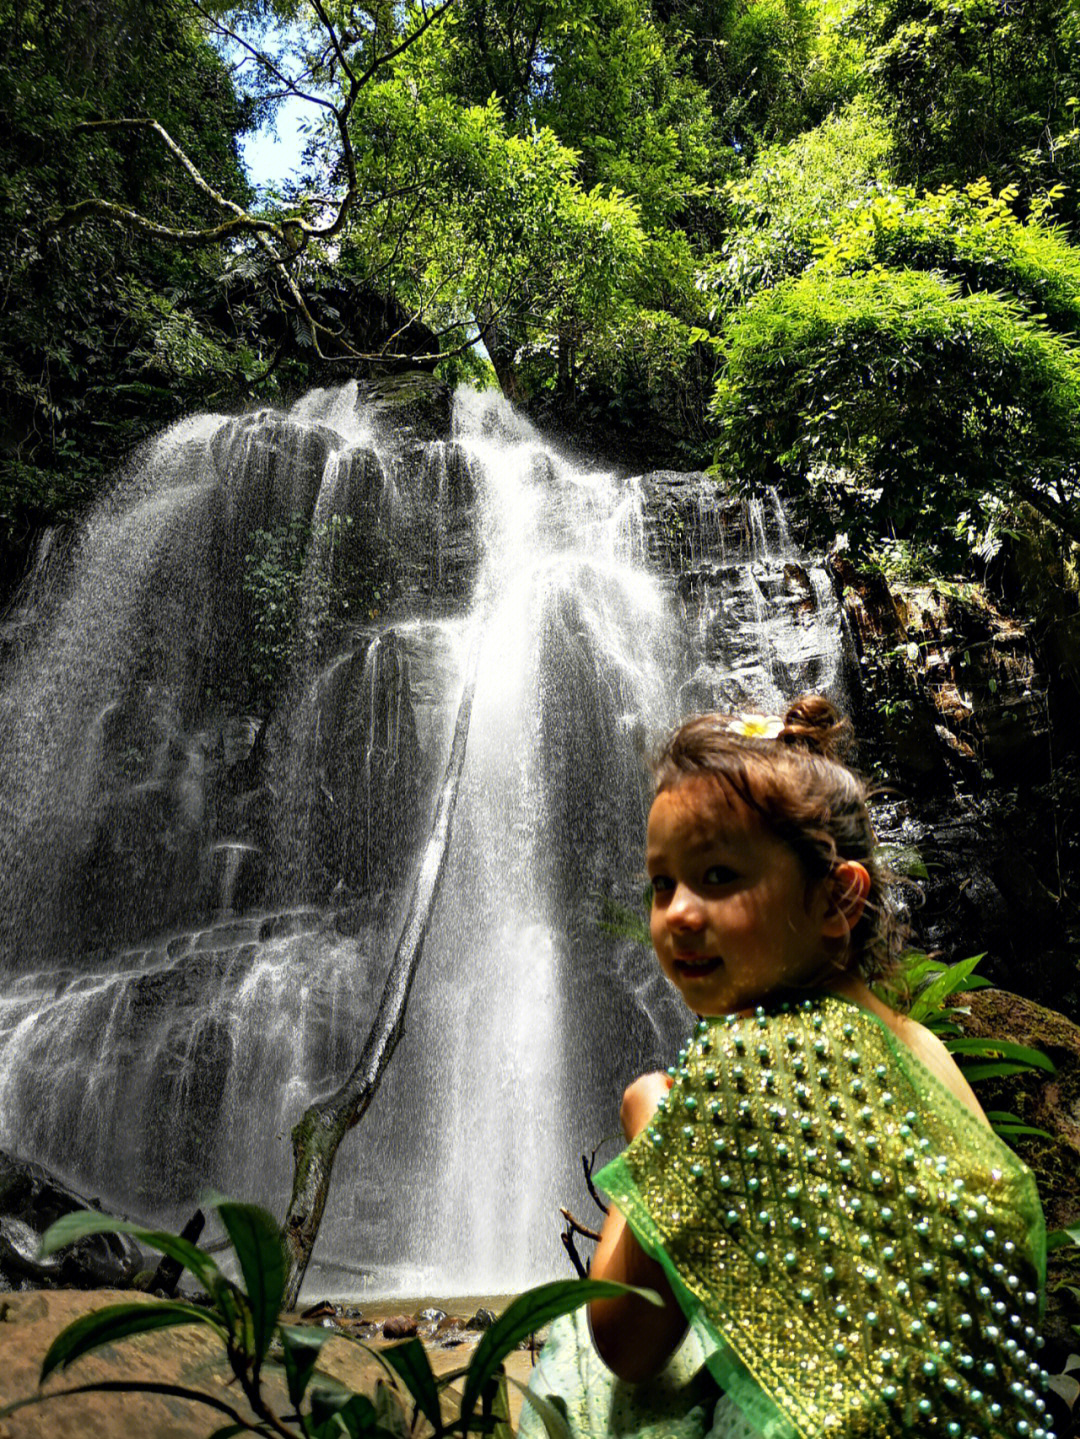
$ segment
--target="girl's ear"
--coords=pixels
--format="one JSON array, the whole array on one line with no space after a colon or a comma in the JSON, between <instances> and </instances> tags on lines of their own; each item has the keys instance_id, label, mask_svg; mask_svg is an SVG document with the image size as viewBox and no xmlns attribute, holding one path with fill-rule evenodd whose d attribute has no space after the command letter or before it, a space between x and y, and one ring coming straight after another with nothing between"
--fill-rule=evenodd
<instances>
[{"instance_id":1,"label":"girl's ear","mask_svg":"<svg viewBox=\"0 0 1080 1439\"><path fill-rule=\"evenodd\" d=\"M822 926L822 935L826 938L847 938L860 920L864 910L871 884L869 873L864 865L856 861L841 861L833 870L827 881L827 900Z\"/></svg>"}]
</instances>

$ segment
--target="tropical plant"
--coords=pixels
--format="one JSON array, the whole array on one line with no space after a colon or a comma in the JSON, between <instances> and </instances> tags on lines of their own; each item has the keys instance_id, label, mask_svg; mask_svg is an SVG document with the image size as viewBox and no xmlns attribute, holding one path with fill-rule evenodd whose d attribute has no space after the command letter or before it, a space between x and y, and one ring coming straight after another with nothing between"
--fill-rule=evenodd
<instances>
[{"instance_id":1,"label":"tropical plant","mask_svg":"<svg viewBox=\"0 0 1080 1439\"><path fill-rule=\"evenodd\" d=\"M65 1370L83 1355L128 1337L177 1326L198 1325L211 1329L223 1343L231 1370L251 1412L194 1388L146 1381L105 1381L28 1397L0 1410L0 1418L60 1394L103 1392L149 1393L188 1400L213 1410L228 1420L212 1439L247 1433L281 1439L402 1439L421 1432L435 1437L486 1434L509 1439L508 1384L515 1384L539 1414L551 1439L569 1439L569 1430L558 1402L530 1391L505 1373L504 1358L545 1324L589 1301L633 1292L657 1304L657 1295L606 1281L570 1280L540 1285L517 1298L482 1336L467 1368L437 1378L418 1338L378 1350L340 1331L280 1323L287 1266L276 1220L259 1207L218 1198L212 1201L231 1244L242 1285L230 1280L210 1255L181 1237L87 1210L65 1216L48 1230L40 1247L43 1257L94 1233L125 1233L185 1267L206 1291L206 1301L126 1302L107 1306L73 1322L54 1340L43 1360L40 1381ZM353 1392L316 1368L322 1346L334 1336L357 1344L379 1362L386 1374L371 1397ZM292 1412L274 1413L262 1389L266 1364L281 1364ZM444 1394L450 1384L463 1381L457 1415L445 1418Z\"/></svg>"},{"instance_id":2,"label":"tropical plant","mask_svg":"<svg viewBox=\"0 0 1080 1439\"><path fill-rule=\"evenodd\" d=\"M930 543L942 541L942 518L970 508L974 495L993 494L1007 501L1024 500L1068 534L1080 537L1080 494L1076 488L1080 451L1076 412L1080 396L1080 362L1069 343L1031 317L1017 299L990 293L963 294L957 282L926 272L879 270L838 276L815 269L758 295L731 318L724 337L724 370L711 409L720 429L717 459L749 485L801 480L826 499L837 523L849 531L853 550L886 533Z\"/></svg>"},{"instance_id":3,"label":"tropical plant","mask_svg":"<svg viewBox=\"0 0 1080 1439\"><path fill-rule=\"evenodd\" d=\"M970 1083L1040 1071L1054 1075L1056 1067L1045 1053L1034 1047L992 1037L967 1036L962 1029L963 995L975 989L988 987L991 982L976 972L985 954L975 955L947 965L937 957L921 952L905 954L899 973L877 988L885 1001L901 1009L940 1038ZM990 1110L986 1114L997 1134L1007 1142L1024 1135L1050 1138L1045 1131L1024 1123L1019 1117L1006 1111Z\"/></svg>"}]
</instances>

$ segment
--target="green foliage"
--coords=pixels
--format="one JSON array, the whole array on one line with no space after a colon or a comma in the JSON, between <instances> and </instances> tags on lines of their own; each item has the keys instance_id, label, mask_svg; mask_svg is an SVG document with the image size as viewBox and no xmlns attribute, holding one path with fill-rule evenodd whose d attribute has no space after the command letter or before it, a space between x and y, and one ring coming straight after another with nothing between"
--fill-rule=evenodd
<instances>
[{"instance_id":1,"label":"green foliage","mask_svg":"<svg viewBox=\"0 0 1080 1439\"><path fill-rule=\"evenodd\" d=\"M298 623L301 599L304 562L312 530L308 521L295 518L271 531L254 531L250 537L250 550L245 554L242 585L249 617L246 641L250 704L265 709L272 707L291 668L299 644Z\"/></svg>"},{"instance_id":2,"label":"green foliage","mask_svg":"<svg viewBox=\"0 0 1080 1439\"><path fill-rule=\"evenodd\" d=\"M873 197L846 226L815 239L817 264L834 275L874 268L930 270L957 277L966 292L1006 291L1024 300L1033 312L1054 328L1066 331L1080 330L1080 251L1070 244L1061 228L1049 228L1032 216L1025 224L1015 211L1016 189L1007 189L995 196L985 178L958 189L947 187L920 195L907 186Z\"/></svg>"},{"instance_id":3,"label":"green foliage","mask_svg":"<svg viewBox=\"0 0 1080 1439\"><path fill-rule=\"evenodd\" d=\"M349 619L373 619L379 613L393 581L380 557L358 552L352 543L354 524L352 516L333 516L324 524L315 525L297 515L271 530L252 531L243 561L242 588L245 606L246 705L268 713L280 699L297 656L305 649L313 654L338 634ZM321 552L317 563L311 563L317 550Z\"/></svg>"},{"instance_id":4,"label":"green foliage","mask_svg":"<svg viewBox=\"0 0 1080 1439\"><path fill-rule=\"evenodd\" d=\"M881 113L859 98L792 142L764 148L745 177L726 186L724 194L730 229L716 258L702 270L700 284L712 301L711 316L724 313L784 279L802 272L813 260L819 241L887 188L891 178L892 137Z\"/></svg>"},{"instance_id":5,"label":"green foliage","mask_svg":"<svg viewBox=\"0 0 1080 1439\"><path fill-rule=\"evenodd\" d=\"M927 273L875 270L843 277L813 270L757 297L731 318L724 340L725 367L712 408L720 432L718 458L747 482L775 482L787 473L829 490L829 502L854 539L887 532L933 545L941 542L942 516L956 515L982 492L1023 499L1072 533L1080 529L1074 481L1080 438L1075 416L1080 398L1080 368L1072 348L1029 316L1018 302L992 293L963 294L956 283Z\"/></svg>"},{"instance_id":6,"label":"green foliage","mask_svg":"<svg viewBox=\"0 0 1080 1439\"><path fill-rule=\"evenodd\" d=\"M47 218L91 193L179 225L203 222L207 203L166 156L157 138L144 132L119 134L77 128L98 119L153 114L166 123L212 183L243 200L248 190L238 161L237 140L251 120L194 11L180 0L133 1L63 0L59 4L7 3L0 8L0 82L5 98L5 123L0 134L0 378L5 394L5 423L0 451L0 567L17 573L19 549L37 527L69 519L95 494L111 465L147 433L214 391L232 393L257 369L259 342L252 334L251 313L230 302L219 287L226 257L205 251L186 254L103 225L72 230L48 229Z\"/></svg>"},{"instance_id":7,"label":"green foliage","mask_svg":"<svg viewBox=\"0 0 1080 1439\"><path fill-rule=\"evenodd\" d=\"M883 1001L901 1010L940 1038L970 1084L1039 1071L1054 1075L1055 1067L1046 1054L1036 1048L1001 1039L965 1036L962 1029L963 995L974 989L988 986L989 982L976 972L985 955L978 955L944 966L938 958L917 951L906 955L898 975L876 987ZM1049 1138L1045 1131L1026 1124L1014 1114L990 1109L986 1115L997 1134L1008 1143L1022 1136Z\"/></svg>"},{"instance_id":8,"label":"green foliage","mask_svg":"<svg viewBox=\"0 0 1080 1439\"><path fill-rule=\"evenodd\" d=\"M1045 188L1059 180L1073 181L1076 173L1075 151L1054 141L1056 135L1068 132L1080 66L1080 36L1074 14L1054 0L1032 0L1021 6L1002 6L987 0L883 0L867 14L868 67L887 102L907 177L918 184L960 183L985 173L997 184L1028 173Z\"/></svg>"},{"instance_id":9,"label":"green foliage","mask_svg":"<svg viewBox=\"0 0 1080 1439\"><path fill-rule=\"evenodd\" d=\"M519 1296L484 1334L466 1370L436 1379L419 1338L380 1350L358 1344L382 1364L389 1382L379 1382L373 1399L353 1393L317 1369L320 1349L332 1336L357 1344L346 1332L282 1325L278 1318L285 1287L285 1255L273 1216L256 1207L219 1198L212 1200L231 1243L243 1284L232 1282L208 1254L176 1236L90 1211L67 1215L52 1226L43 1239L42 1256L94 1233L125 1233L181 1262L207 1290L206 1306L177 1301L114 1304L77 1319L54 1340L42 1362L40 1383L96 1349L142 1333L188 1324L207 1326L222 1340L233 1375L254 1417L194 1388L117 1380L23 1399L0 1411L0 1418L61 1393L152 1392L189 1400L225 1414L232 1422L217 1435L248 1433L312 1439L405 1439L416 1430L415 1414L423 1414L436 1439L480 1433L508 1434L504 1361L510 1352L542 1326L592 1300L632 1293L659 1305L658 1295L605 1281L573 1280L544 1284ZM280 1416L272 1411L261 1388L266 1362L280 1362L294 1413ZM522 1391L537 1410L551 1439L570 1439L564 1415L554 1401ZM459 1416L444 1421L442 1392L459 1377L464 1379Z\"/></svg>"}]
</instances>

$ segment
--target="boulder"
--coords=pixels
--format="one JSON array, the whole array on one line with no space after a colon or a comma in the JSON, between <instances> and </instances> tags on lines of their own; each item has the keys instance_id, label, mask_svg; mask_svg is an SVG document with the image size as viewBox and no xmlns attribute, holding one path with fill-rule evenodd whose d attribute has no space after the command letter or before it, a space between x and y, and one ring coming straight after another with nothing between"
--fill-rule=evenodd
<instances>
[{"instance_id":1,"label":"boulder","mask_svg":"<svg viewBox=\"0 0 1080 1439\"><path fill-rule=\"evenodd\" d=\"M1012 1145L1035 1174L1049 1231L1058 1230L1080 1222L1080 1027L1060 1013L1005 990L986 989L964 994L960 1021L966 1035L1007 1040L1040 1049L1055 1063L1056 1074L1041 1071L980 1082L976 1089L984 1108L1011 1112L1050 1137L1019 1135ZM1067 1245L1050 1252L1048 1263L1048 1304L1045 1328L1047 1340L1063 1347L1066 1355L1075 1344L1076 1303L1062 1285L1080 1285L1080 1245ZM1045 1361L1053 1368L1052 1357Z\"/></svg>"},{"instance_id":2,"label":"boulder","mask_svg":"<svg viewBox=\"0 0 1080 1439\"><path fill-rule=\"evenodd\" d=\"M128 1286L146 1266L145 1256L129 1235L105 1234L90 1236L43 1260L36 1258L42 1237L50 1225L67 1213L99 1207L65 1186L40 1165L24 1161L0 1150L0 1288L22 1289L56 1285L84 1289L106 1285L115 1287Z\"/></svg>"},{"instance_id":3,"label":"boulder","mask_svg":"<svg viewBox=\"0 0 1080 1439\"><path fill-rule=\"evenodd\" d=\"M400 446L410 440L423 442L448 439L451 431L453 400L452 391L445 383L425 371L416 370L360 382L358 388L358 404L371 415L376 436L381 445Z\"/></svg>"},{"instance_id":4,"label":"boulder","mask_svg":"<svg viewBox=\"0 0 1080 1439\"><path fill-rule=\"evenodd\" d=\"M383 1325L383 1336L387 1339L405 1339L414 1337L417 1333L419 1326L416 1317L404 1315L387 1317Z\"/></svg>"}]
</instances>

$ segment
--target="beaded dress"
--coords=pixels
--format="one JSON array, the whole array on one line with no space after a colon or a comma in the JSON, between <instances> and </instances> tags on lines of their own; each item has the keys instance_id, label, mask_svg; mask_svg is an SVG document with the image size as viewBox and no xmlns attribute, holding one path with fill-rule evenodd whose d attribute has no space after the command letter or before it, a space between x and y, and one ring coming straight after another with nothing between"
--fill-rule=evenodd
<instances>
[{"instance_id":1,"label":"beaded dress","mask_svg":"<svg viewBox=\"0 0 1080 1439\"><path fill-rule=\"evenodd\" d=\"M725 1393L712 1413L669 1412L666 1428L634 1427L632 1389L606 1374L590 1345L583 1316L553 1332L553 1354L532 1381L539 1392L563 1391L575 1436L650 1435L682 1439L730 1439L746 1433L779 1439L883 1439L909 1434L944 1439L1049 1439L1037 1327L1045 1264L1045 1229L1034 1180L1026 1166L920 1063L878 1018L840 996L826 996L701 1022L679 1059L670 1093L642 1134L597 1177L645 1250L661 1263L690 1325L689 1339L673 1360L675 1388L702 1361ZM588 1386L590 1418L583 1418L581 1382ZM526 1417L522 1435L543 1432Z\"/></svg>"}]
</instances>

